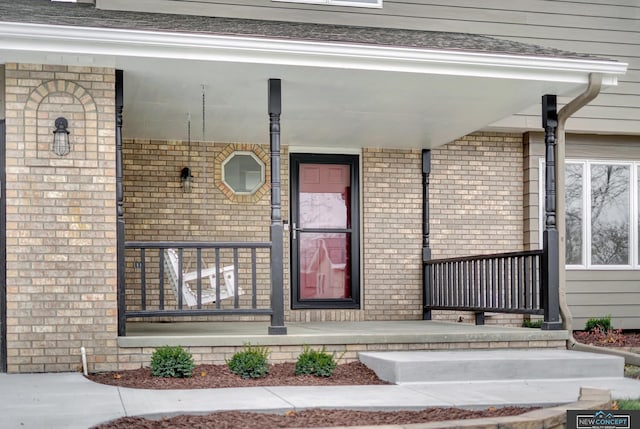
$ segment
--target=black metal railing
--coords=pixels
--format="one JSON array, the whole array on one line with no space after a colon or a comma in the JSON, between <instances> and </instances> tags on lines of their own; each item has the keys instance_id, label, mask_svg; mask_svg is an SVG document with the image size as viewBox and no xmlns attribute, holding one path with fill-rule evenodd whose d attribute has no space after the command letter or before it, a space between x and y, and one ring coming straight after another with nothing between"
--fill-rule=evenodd
<instances>
[{"instance_id":1,"label":"black metal railing","mask_svg":"<svg viewBox=\"0 0 640 429\"><path fill-rule=\"evenodd\" d=\"M233 242L159 242L131 241L125 243L125 279L122 294L125 298L119 302L119 314L123 322L132 318L225 315L269 315L273 313L269 298L259 299L259 292L268 297L270 289L269 274L271 243ZM185 275L190 270L194 301L189 304L183 298ZM231 293L226 294L225 287L231 289ZM169 261L169 250L174 259ZM232 284L224 284L230 280Z\"/></svg>"},{"instance_id":2,"label":"black metal railing","mask_svg":"<svg viewBox=\"0 0 640 429\"><path fill-rule=\"evenodd\" d=\"M518 252L424 261L424 319L431 319L431 310L454 310L471 311L476 313L476 324L484 324L484 312L528 314L544 315L543 306L545 291L542 261L543 249L532 251Z\"/></svg>"}]
</instances>

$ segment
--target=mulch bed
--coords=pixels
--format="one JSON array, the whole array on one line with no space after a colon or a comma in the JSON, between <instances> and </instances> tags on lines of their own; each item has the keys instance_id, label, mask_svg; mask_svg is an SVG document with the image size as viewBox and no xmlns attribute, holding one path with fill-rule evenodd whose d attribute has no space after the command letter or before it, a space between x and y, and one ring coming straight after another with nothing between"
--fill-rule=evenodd
<instances>
[{"instance_id":1,"label":"mulch bed","mask_svg":"<svg viewBox=\"0 0 640 429\"><path fill-rule=\"evenodd\" d=\"M295 363L288 363L272 364L266 377L251 379L243 379L230 371L226 365L199 365L194 369L192 378L170 378L152 377L149 368L145 368L109 373L92 374L88 376L89 379L98 383L134 388L153 389L192 389L215 388L268 386L287 386L370 385L390 384L378 378L374 371L359 362L353 362L338 365L331 377L299 376L294 375Z\"/></svg>"},{"instance_id":2,"label":"mulch bed","mask_svg":"<svg viewBox=\"0 0 640 429\"><path fill-rule=\"evenodd\" d=\"M459 419L518 415L536 408L505 407L482 410L469 410L453 408L435 408L418 411L369 411L347 410L313 409L277 414L230 411L218 412L205 415L183 415L155 420L138 417L126 417L95 427L99 429L134 429L183 428L232 429L303 428L366 425L406 424ZM331 377L294 376L294 363L271 364L267 377L255 379L244 379L232 373L226 365L197 365L191 378L166 378L152 377L149 368L88 375L90 380L100 383L132 388L157 389L190 389L265 386L372 385L389 384L378 378L374 372L360 362L353 362L338 365Z\"/></svg>"},{"instance_id":3,"label":"mulch bed","mask_svg":"<svg viewBox=\"0 0 640 429\"><path fill-rule=\"evenodd\" d=\"M283 414L271 414L229 411L213 413L208 415L184 415L158 420L153 420L136 417L125 417L109 423L98 426L95 429L158 429L162 428L181 429L258 429L281 428L313 428L358 425L400 425L438 421L518 415L536 408L505 407L501 408L482 410L469 410L454 408L437 408L418 411L380 412L348 410L325 410L315 409L305 410Z\"/></svg>"},{"instance_id":4,"label":"mulch bed","mask_svg":"<svg viewBox=\"0 0 640 429\"><path fill-rule=\"evenodd\" d=\"M604 347L617 347L640 351L640 333L634 332L625 332L621 330L612 330L604 331L596 329L592 331L574 331L574 337L579 343Z\"/></svg>"}]
</instances>

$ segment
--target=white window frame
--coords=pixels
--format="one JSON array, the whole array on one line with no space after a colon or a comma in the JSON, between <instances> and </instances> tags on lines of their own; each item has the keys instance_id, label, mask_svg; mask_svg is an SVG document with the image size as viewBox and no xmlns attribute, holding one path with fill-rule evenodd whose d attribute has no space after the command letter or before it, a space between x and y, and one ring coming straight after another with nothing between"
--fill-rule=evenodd
<instances>
[{"instance_id":1,"label":"white window frame","mask_svg":"<svg viewBox=\"0 0 640 429\"><path fill-rule=\"evenodd\" d=\"M322 4L336 6L362 7L367 8L383 8L383 0L376 0L376 3L362 3L355 0L273 0L271 1L282 2L302 3L311 4Z\"/></svg>"},{"instance_id":2,"label":"white window frame","mask_svg":"<svg viewBox=\"0 0 640 429\"><path fill-rule=\"evenodd\" d=\"M566 265L567 270L640 270L640 255L638 238L640 233L639 218L640 214L638 208L639 199L638 194L640 186L638 182L640 178L640 161L617 160L619 159L605 160L566 159L565 164L578 164L582 165L583 188L582 209L584 215L582 233L582 258L583 264L577 265ZM629 264L623 265L596 265L591 263L591 212L590 208L591 194L591 165L612 165L629 166L630 171L629 196L629 221L630 225L629 244ZM545 218L544 207L545 180L544 173L545 161L543 157L539 161L539 242L542 248Z\"/></svg>"}]
</instances>

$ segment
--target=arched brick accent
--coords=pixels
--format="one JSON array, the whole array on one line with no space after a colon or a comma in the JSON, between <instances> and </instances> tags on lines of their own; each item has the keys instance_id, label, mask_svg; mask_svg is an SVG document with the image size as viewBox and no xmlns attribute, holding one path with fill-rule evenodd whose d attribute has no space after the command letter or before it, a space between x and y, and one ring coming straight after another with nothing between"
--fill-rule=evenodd
<instances>
[{"instance_id":1,"label":"arched brick accent","mask_svg":"<svg viewBox=\"0 0 640 429\"><path fill-rule=\"evenodd\" d=\"M24 107L24 142L27 153L33 153L35 158L40 160L45 159L55 164L61 162L67 166L70 161L89 161L89 166L98 160L98 113L96 104L92 96L84 87L73 81L58 79L44 82L33 90L28 97ZM60 159L51 152L53 125L56 118L61 116L65 117L69 122L71 153ZM81 166L73 162L72 165Z\"/></svg>"}]
</instances>

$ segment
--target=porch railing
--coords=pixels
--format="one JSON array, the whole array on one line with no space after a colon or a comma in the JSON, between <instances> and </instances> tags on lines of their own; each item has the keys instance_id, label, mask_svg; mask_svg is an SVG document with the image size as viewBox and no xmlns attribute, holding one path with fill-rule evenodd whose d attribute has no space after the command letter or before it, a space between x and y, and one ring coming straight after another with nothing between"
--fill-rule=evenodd
<instances>
[{"instance_id":1,"label":"porch railing","mask_svg":"<svg viewBox=\"0 0 640 429\"><path fill-rule=\"evenodd\" d=\"M424 261L424 319L431 319L431 310L450 310L471 311L476 313L476 324L484 324L484 312L544 315L543 302L546 291L543 273L543 250L532 251L518 252Z\"/></svg>"},{"instance_id":2,"label":"porch railing","mask_svg":"<svg viewBox=\"0 0 640 429\"><path fill-rule=\"evenodd\" d=\"M269 253L272 243L234 242L187 242L183 241L165 242L125 241L126 263L124 289L121 293L126 298L119 300L119 313L123 323L132 318L201 316L218 315L269 315L273 313L269 299L259 299L259 289L265 290L268 297L269 289ZM197 305L188 308L180 296L174 296L170 275L166 271L165 255L168 249L175 249L178 256L178 291L182 291L181 274L186 271L187 259L192 259L189 270L197 273L196 279ZM217 276L217 299L208 305L202 304L202 292L208 285L208 279L201 274L207 268L215 268L215 273L221 273L223 266L233 266L235 296L224 300L219 299L219 290L225 286L221 275ZM258 255L259 249L267 249L264 255ZM239 296L238 291L241 286L244 294ZM208 259L206 265L204 261L205 252ZM270 303L266 306L260 306L260 303Z\"/></svg>"}]
</instances>

